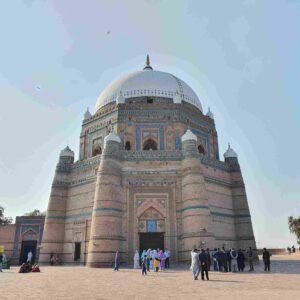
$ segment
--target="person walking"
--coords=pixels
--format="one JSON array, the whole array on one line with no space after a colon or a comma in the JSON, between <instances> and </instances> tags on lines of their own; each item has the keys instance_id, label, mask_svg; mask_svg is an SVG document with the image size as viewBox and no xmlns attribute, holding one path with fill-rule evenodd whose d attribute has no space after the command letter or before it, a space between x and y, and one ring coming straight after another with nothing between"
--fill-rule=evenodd
<instances>
[{"instance_id":1,"label":"person walking","mask_svg":"<svg viewBox=\"0 0 300 300\"><path fill-rule=\"evenodd\" d=\"M264 267L265 265L264 271L268 271L269 273L270 269L270 257L272 256L269 251L265 248L263 248L263 257Z\"/></svg>"},{"instance_id":2,"label":"person walking","mask_svg":"<svg viewBox=\"0 0 300 300\"><path fill-rule=\"evenodd\" d=\"M146 253L146 268L149 273L150 271L150 267L151 253L151 249L149 248Z\"/></svg>"},{"instance_id":3,"label":"person walking","mask_svg":"<svg viewBox=\"0 0 300 300\"><path fill-rule=\"evenodd\" d=\"M237 256L237 260L238 270L239 272L243 272L245 267L245 257L241 249L239 249Z\"/></svg>"},{"instance_id":4,"label":"person walking","mask_svg":"<svg viewBox=\"0 0 300 300\"><path fill-rule=\"evenodd\" d=\"M147 275L147 256L144 256L141 263L142 269L142 275Z\"/></svg>"},{"instance_id":5,"label":"person walking","mask_svg":"<svg viewBox=\"0 0 300 300\"><path fill-rule=\"evenodd\" d=\"M120 259L119 251L116 251L115 256L114 267L114 271L119 271Z\"/></svg>"},{"instance_id":6,"label":"person walking","mask_svg":"<svg viewBox=\"0 0 300 300\"><path fill-rule=\"evenodd\" d=\"M199 258L198 251L199 250L195 249L191 251L191 266L190 268L194 277L194 280L198 280L198 278L200 271L200 263Z\"/></svg>"},{"instance_id":7,"label":"person walking","mask_svg":"<svg viewBox=\"0 0 300 300\"><path fill-rule=\"evenodd\" d=\"M247 252L248 256L249 267L249 271L254 271L253 260L253 252L251 247L250 246Z\"/></svg>"},{"instance_id":8,"label":"person walking","mask_svg":"<svg viewBox=\"0 0 300 300\"><path fill-rule=\"evenodd\" d=\"M201 253L199 255L199 259L201 267L201 279L204 280L204 274L205 272L206 279L209 280L208 273L208 258L207 254L204 249L201 249Z\"/></svg>"},{"instance_id":9,"label":"person walking","mask_svg":"<svg viewBox=\"0 0 300 300\"><path fill-rule=\"evenodd\" d=\"M138 250L136 250L134 256L134 269L139 269L139 254Z\"/></svg>"}]
</instances>

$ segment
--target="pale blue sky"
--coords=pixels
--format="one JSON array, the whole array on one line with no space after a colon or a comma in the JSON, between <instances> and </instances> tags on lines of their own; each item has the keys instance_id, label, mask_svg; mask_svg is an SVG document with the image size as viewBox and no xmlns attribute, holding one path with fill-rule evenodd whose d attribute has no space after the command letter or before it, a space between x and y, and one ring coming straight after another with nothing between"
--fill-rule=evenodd
<instances>
[{"instance_id":1,"label":"pale blue sky","mask_svg":"<svg viewBox=\"0 0 300 300\"><path fill-rule=\"evenodd\" d=\"M150 53L152 68L170 72L186 81L198 94L205 112L209 105L214 114L219 137L220 153L222 158L229 141L238 154L246 186L256 239L259 247L266 246L284 247L295 243L295 237L290 235L287 226L287 216L300 214L300 164L299 159L300 139L300 108L299 89L300 67L300 1L174 1L40 1L29 0L25 1L2 1L0 5L0 126L0 204L6 208L6 214L13 217L36 208L42 210L46 209L55 167L60 150L68 143L78 158L79 138L82 116L88 105L93 113L98 94L113 80L125 73L143 68L146 53Z\"/></svg>"}]
</instances>

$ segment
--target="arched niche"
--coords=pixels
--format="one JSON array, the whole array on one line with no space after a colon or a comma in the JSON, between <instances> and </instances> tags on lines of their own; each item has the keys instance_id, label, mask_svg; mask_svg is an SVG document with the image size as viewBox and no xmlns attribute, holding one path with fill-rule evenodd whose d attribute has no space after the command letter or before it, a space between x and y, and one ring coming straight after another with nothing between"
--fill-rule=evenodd
<instances>
[{"instance_id":1,"label":"arched niche","mask_svg":"<svg viewBox=\"0 0 300 300\"><path fill-rule=\"evenodd\" d=\"M198 152L201 154L205 155L206 154L205 149L203 146L203 145L200 144L198 147Z\"/></svg>"},{"instance_id":2,"label":"arched niche","mask_svg":"<svg viewBox=\"0 0 300 300\"><path fill-rule=\"evenodd\" d=\"M146 151L153 150L157 150L158 148L157 142L150 138L146 140L143 145L143 150Z\"/></svg>"}]
</instances>

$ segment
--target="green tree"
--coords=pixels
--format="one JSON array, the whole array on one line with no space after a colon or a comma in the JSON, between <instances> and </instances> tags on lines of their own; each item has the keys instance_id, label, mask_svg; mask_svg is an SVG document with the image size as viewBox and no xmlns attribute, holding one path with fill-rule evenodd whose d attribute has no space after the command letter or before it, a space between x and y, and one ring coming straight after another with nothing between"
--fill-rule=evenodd
<instances>
[{"instance_id":1,"label":"green tree","mask_svg":"<svg viewBox=\"0 0 300 300\"><path fill-rule=\"evenodd\" d=\"M5 217L4 214L4 209L1 205L0 208L0 225L2 225L11 224L13 220L12 219L11 217Z\"/></svg>"},{"instance_id":2,"label":"green tree","mask_svg":"<svg viewBox=\"0 0 300 300\"><path fill-rule=\"evenodd\" d=\"M47 214L44 212L39 211L41 210L36 209L32 211L24 214L24 216L44 216Z\"/></svg>"},{"instance_id":3,"label":"green tree","mask_svg":"<svg viewBox=\"0 0 300 300\"><path fill-rule=\"evenodd\" d=\"M295 234L297 238L297 243L300 244L300 217L296 218L295 218L291 216L288 219L288 224L290 231L290 232Z\"/></svg>"}]
</instances>

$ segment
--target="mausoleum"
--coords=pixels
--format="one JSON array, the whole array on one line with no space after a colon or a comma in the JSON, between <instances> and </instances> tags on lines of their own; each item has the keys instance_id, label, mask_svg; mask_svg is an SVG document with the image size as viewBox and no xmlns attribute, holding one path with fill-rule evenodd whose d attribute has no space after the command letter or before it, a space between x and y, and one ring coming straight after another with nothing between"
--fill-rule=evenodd
<instances>
[{"instance_id":1,"label":"mausoleum","mask_svg":"<svg viewBox=\"0 0 300 300\"><path fill-rule=\"evenodd\" d=\"M255 242L245 187L237 153L229 146L222 161L219 156L218 138L213 113L209 110L205 115L199 97L188 84L174 75L153 69L147 56L146 66L140 71L134 72L115 80L101 93L97 100L94 113L85 111L80 135L78 160L74 161L74 153L68 146L61 151L53 180L40 252L40 262L49 263L50 253L57 253L63 263L78 263L93 267L111 266L116 249L120 251L123 262L132 262L135 251L151 248L170 249L172 261L182 262L190 260L190 250L196 247L227 247L244 248L250 246L255 247Z\"/></svg>"}]
</instances>

